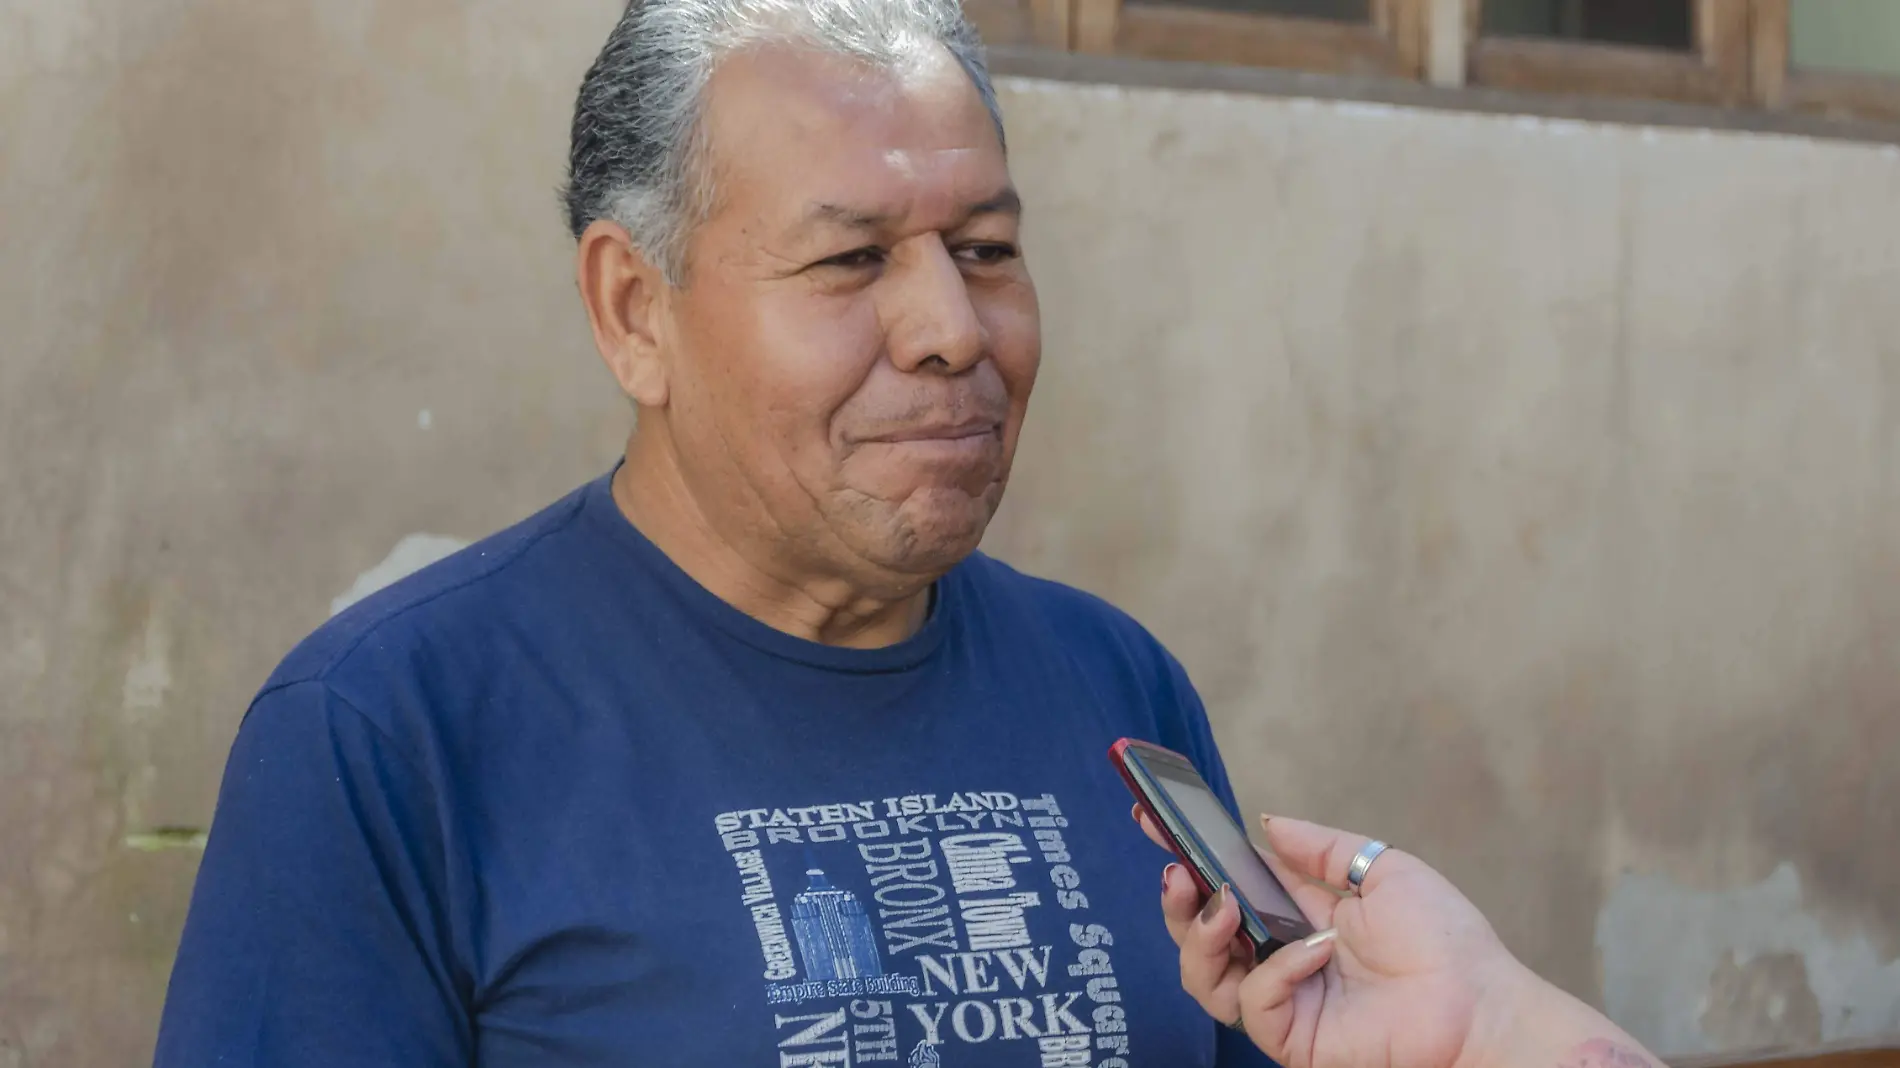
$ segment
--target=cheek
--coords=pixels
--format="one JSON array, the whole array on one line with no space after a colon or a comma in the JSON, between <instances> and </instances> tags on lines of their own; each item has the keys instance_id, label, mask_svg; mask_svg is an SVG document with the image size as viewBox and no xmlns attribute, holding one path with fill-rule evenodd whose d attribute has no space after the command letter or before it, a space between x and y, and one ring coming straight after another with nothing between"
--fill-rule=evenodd
<instances>
[{"instance_id":1,"label":"cheek","mask_svg":"<svg viewBox=\"0 0 1900 1068\"><path fill-rule=\"evenodd\" d=\"M834 416L859 391L883 352L881 330L870 302L801 294L757 302L746 337L732 340L747 355L741 360L752 402L746 406L752 417L801 455L831 452Z\"/></svg>"},{"instance_id":2,"label":"cheek","mask_svg":"<svg viewBox=\"0 0 1900 1068\"><path fill-rule=\"evenodd\" d=\"M1039 308L1033 285L1025 284L997 294L996 299L987 302L982 312L991 345L992 356L1004 380L1013 404L1019 409L1024 405L1033 386L1040 363L1041 347Z\"/></svg>"}]
</instances>

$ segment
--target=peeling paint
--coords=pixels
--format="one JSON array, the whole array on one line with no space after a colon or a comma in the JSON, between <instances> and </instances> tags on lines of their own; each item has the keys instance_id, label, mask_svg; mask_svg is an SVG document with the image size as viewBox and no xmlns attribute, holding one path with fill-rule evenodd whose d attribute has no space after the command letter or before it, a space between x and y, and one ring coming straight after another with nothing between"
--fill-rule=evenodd
<instances>
[{"instance_id":1,"label":"peeling paint","mask_svg":"<svg viewBox=\"0 0 1900 1068\"><path fill-rule=\"evenodd\" d=\"M1760 883L1717 891L1683 887L1662 876L1627 872L1616 884L1597 920L1596 943L1602 964L1604 1004L1611 1017L1651 1047L1668 1056L1716 1052L1735 1048L1789 1046L1877 1037L1900 1031L1900 960L1883 960L1867 939L1834 937L1804 910L1800 875L1786 862Z\"/></svg>"},{"instance_id":2,"label":"peeling paint","mask_svg":"<svg viewBox=\"0 0 1900 1068\"><path fill-rule=\"evenodd\" d=\"M160 615L154 612L148 616L140 644L122 683L122 706L128 713L147 713L161 708L173 682L169 651L169 638Z\"/></svg>"},{"instance_id":3,"label":"peeling paint","mask_svg":"<svg viewBox=\"0 0 1900 1068\"><path fill-rule=\"evenodd\" d=\"M1724 1049L1755 1049L1775 1047L1812 1049L1822 1041L1821 1009L1809 976L1805 957L1798 953L1758 954L1746 960L1732 950L1711 975L1700 1018L1701 1029L1712 1043Z\"/></svg>"},{"instance_id":4,"label":"peeling paint","mask_svg":"<svg viewBox=\"0 0 1900 1068\"><path fill-rule=\"evenodd\" d=\"M332 600L331 611L333 615L403 577L467 547L470 543L461 539L415 532L402 538L385 559L358 576L349 590Z\"/></svg>"}]
</instances>

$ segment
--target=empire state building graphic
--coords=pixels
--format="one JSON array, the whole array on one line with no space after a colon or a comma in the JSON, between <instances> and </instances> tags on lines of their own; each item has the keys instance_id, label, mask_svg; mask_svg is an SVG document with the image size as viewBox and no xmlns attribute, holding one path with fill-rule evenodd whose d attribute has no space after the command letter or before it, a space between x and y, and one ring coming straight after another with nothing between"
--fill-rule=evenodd
<instances>
[{"instance_id":1,"label":"empire state building graphic","mask_svg":"<svg viewBox=\"0 0 1900 1068\"><path fill-rule=\"evenodd\" d=\"M873 927L864 908L852 892L832 886L822 870L815 867L808 870L809 886L793 898L791 910L792 925L809 980L843 979L882 976Z\"/></svg>"}]
</instances>

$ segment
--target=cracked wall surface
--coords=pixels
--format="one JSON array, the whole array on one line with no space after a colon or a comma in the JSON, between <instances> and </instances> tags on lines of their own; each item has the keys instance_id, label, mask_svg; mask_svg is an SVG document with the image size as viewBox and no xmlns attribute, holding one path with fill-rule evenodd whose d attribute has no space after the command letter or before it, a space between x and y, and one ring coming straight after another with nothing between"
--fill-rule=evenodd
<instances>
[{"instance_id":1,"label":"cracked wall surface","mask_svg":"<svg viewBox=\"0 0 1900 1068\"><path fill-rule=\"evenodd\" d=\"M1900 774L1900 150L1878 146L1014 80L1002 87L1047 326L1047 358L1012 494L988 544L1005 558L1107 595L1148 623L1185 661L1207 698L1245 804L1366 829L1424 854L1461 881L1523 957L1671 1054L1838 1040L1900 1031L1900 857ZM612 0L0 0L0 662L0 1067L137 1063L146 1056L225 752L248 697L281 654L339 605L549 501L610 464L629 421L582 323L556 199L572 92L617 11Z\"/></svg>"}]
</instances>

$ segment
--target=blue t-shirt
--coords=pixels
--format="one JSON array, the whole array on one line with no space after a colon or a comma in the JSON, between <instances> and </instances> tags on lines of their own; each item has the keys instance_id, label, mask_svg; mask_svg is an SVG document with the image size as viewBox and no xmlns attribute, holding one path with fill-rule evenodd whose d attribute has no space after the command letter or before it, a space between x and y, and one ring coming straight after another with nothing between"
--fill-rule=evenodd
<instances>
[{"instance_id":1,"label":"blue t-shirt","mask_svg":"<svg viewBox=\"0 0 1900 1068\"><path fill-rule=\"evenodd\" d=\"M603 477L538 515L348 609L292 651L255 700L232 750L171 985L158 1047L158 1065L551 1068L574 1066L1193 1066L1271 1063L1180 992L1175 952L1159 915L1157 873L1164 859L1127 817L1131 799L1104 755L1115 738L1134 735L1185 752L1233 805L1202 707L1179 666L1140 626L1103 602L976 554L943 578L923 629L899 645L869 651L828 647L785 635L742 614L692 581L623 518Z\"/></svg>"}]
</instances>

